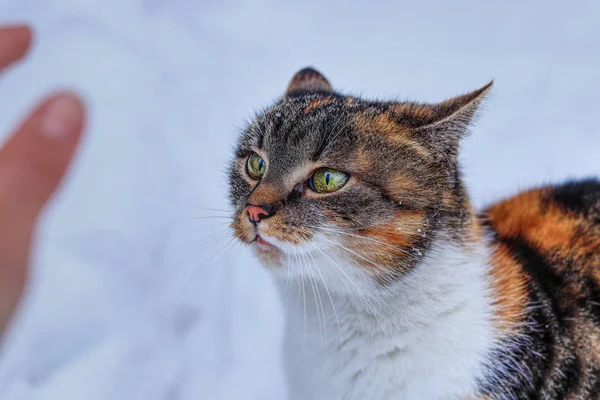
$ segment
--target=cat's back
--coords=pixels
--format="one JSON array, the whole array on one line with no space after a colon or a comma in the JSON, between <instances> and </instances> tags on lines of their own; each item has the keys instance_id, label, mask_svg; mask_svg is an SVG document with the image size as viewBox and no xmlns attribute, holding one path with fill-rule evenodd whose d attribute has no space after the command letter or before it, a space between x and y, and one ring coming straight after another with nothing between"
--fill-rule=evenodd
<instances>
[{"instance_id":1,"label":"cat's back","mask_svg":"<svg viewBox=\"0 0 600 400\"><path fill-rule=\"evenodd\" d=\"M492 205L480 217L491 238L492 252L491 270L497 283L495 287L497 303L505 306L497 313L500 320L510 322L504 326L521 327L506 330L507 340L519 344L513 351L519 365L516 369L521 377L498 386L509 387L515 393L522 393L523 398L533 398L541 392L543 398L595 398L600 392L600 314L600 179L590 179L530 190ZM500 394L497 389L489 388L489 393ZM524 337L531 347L522 345Z\"/></svg>"},{"instance_id":2,"label":"cat's back","mask_svg":"<svg viewBox=\"0 0 600 400\"><path fill-rule=\"evenodd\" d=\"M597 284L600 283L600 179L589 179L580 181L572 181L559 185L543 187L520 193L515 196L497 203L488 208L482 216L484 224L490 227L493 233L493 240L499 244L508 246L521 262L533 261L530 256L536 256L547 265L549 274L553 272L558 275L577 272L588 277Z\"/></svg>"}]
</instances>

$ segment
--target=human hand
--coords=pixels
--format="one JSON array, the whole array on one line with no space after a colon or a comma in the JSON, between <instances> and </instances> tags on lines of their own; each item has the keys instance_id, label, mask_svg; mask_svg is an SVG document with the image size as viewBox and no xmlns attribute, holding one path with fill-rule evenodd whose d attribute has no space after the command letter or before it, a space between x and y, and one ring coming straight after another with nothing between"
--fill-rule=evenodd
<instances>
[{"instance_id":1,"label":"human hand","mask_svg":"<svg viewBox=\"0 0 600 400\"><path fill-rule=\"evenodd\" d=\"M67 92L59 92L42 101L24 122L8 139L0 151L0 336L6 327L23 291L28 273L32 236L40 212L59 184L72 158L81 134L84 122L84 106L75 94ZM24 26L14 27L0 27L0 70L21 59L29 49L32 36L31 30Z\"/></svg>"}]
</instances>

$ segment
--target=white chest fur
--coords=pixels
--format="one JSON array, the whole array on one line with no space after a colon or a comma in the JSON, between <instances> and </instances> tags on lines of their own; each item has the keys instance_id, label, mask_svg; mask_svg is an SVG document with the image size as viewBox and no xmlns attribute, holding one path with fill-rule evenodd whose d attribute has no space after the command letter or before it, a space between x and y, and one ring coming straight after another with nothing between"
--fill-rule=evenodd
<instances>
[{"instance_id":1,"label":"white chest fur","mask_svg":"<svg viewBox=\"0 0 600 400\"><path fill-rule=\"evenodd\" d=\"M282 298L286 304L287 321L284 353L291 400L324 400L443 399L468 398L476 392L477 378L483 375L483 364L494 343L494 334L491 319L491 298L486 278L487 254L483 248L467 252L454 246L440 246L411 273L386 289L365 287L367 279L357 280L350 271L356 267L336 261L336 267L346 270L345 274L331 274L330 260L314 259L305 263L306 272L286 282L280 278ZM346 290L350 286L363 293L353 295Z\"/></svg>"}]
</instances>

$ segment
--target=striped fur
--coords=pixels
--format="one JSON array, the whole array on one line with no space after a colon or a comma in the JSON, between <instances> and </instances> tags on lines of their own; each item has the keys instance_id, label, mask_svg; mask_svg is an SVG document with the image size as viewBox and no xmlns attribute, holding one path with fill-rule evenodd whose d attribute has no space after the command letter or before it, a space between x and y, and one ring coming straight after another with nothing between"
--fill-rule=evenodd
<instances>
[{"instance_id":1,"label":"striped fur","mask_svg":"<svg viewBox=\"0 0 600 400\"><path fill-rule=\"evenodd\" d=\"M591 399L600 397L600 182L594 179L528 191L494 205L487 209L480 219L490 234L495 254L506 254L509 258L505 267L498 262L491 267L503 270L497 274L508 278L512 282L496 287L498 296L510 311L502 318L510 320L511 329L501 338L505 342L517 341L519 346L506 346L497 354L490 358L490 365L501 364L505 357L512 358L519 373L501 378L494 377L482 382L482 390L492 398L501 398L502 393L513 393L515 399Z\"/></svg>"},{"instance_id":2,"label":"striped fur","mask_svg":"<svg viewBox=\"0 0 600 400\"><path fill-rule=\"evenodd\" d=\"M286 301L286 366L291 398L299 400L462 399L597 399L600 392L600 182L593 179L530 190L493 205L478 214L471 206L458 164L459 145L491 85L437 104L369 101L335 92L326 78L313 69L304 69L293 77L284 96L272 106L259 113L242 133L230 169L230 199L235 210L232 225L237 238L253 247L259 259L272 270ZM332 193L316 193L309 183L312 174L322 166L346 172L350 178L342 188ZM247 174L247 159L256 153L266 164L264 175L257 179ZM247 205L270 210L262 221L250 220Z\"/></svg>"}]
</instances>

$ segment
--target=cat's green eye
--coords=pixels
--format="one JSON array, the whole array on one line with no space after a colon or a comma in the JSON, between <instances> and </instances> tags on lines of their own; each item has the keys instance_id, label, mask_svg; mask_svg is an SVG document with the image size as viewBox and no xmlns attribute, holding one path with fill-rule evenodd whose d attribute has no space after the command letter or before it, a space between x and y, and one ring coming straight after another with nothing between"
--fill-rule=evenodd
<instances>
[{"instance_id":1,"label":"cat's green eye","mask_svg":"<svg viewBox=\"0 0 600 400\"><path fill-rule=\"evenodd\" d=\"M261 178L264 174L266 170L266 164L264 160L256 153L252 153L248 158L246 167L248 175L252 178L257 180Z\"/></svg>"},{"instance_id":2,"label":"cat's green eye","mask_svg":"<svg viewBox=\"0 0 600 400\"><path fill-rule=\"evenodd\" d=\"M318 193L329 193L334 192L342 188L346 184L349 179L349 175L343 172L334 169L326 168L322 168L317 170L309 180L309 185L311 189Z\"/></svg>"}]
</instances>

